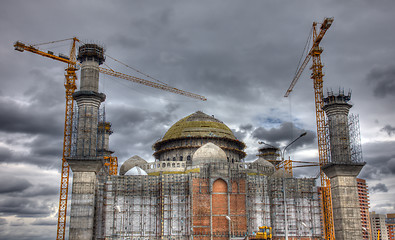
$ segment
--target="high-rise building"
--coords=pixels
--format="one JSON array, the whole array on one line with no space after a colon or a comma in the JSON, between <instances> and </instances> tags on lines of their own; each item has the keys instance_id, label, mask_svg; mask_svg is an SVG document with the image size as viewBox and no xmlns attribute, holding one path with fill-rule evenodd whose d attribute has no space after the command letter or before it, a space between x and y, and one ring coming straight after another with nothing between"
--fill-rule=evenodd
<instances>
[{"instance_id":1,"label":"high-rise building","mask_svg":"<svg viewBox=\"0 0 395 240\"><path fill-rule=\"evenodd\" d=\"M386 222L388 235L388 239L390 240L394 240L395 238L394 230L395 226L395 213L390 213L392 214L387 214Z\"/></svg>"},{"instance_id":2,"label":"high-rise building","mask_svg":"<svg viewBox=\"0 0 395 240\"><path fill-rule=\"evenodd\" d=\"M385 219L386 221L386 215L382 214L376 214L374 211L369 213L370 217L371 226L372 238L373 239L377 239L378 235L378 230L380 230L380 239L383 240L388 240L388 236L386 224Z\"/></svg>"},{"instance_id":3,"label":"high-rise building","mask_svg":"<svg viewBox=\"0 0 395 240\"><path fill-rule=\"evenodd\" d=\"M363 230L363 238L364 240L368 240L371 238L369 238L371 234L370 222L369 213L369 200L368 187L366 183L366 180L358 178L357 179L357 183L359 200L361 217L361 222Z\"/></svg>"}]
</instances>

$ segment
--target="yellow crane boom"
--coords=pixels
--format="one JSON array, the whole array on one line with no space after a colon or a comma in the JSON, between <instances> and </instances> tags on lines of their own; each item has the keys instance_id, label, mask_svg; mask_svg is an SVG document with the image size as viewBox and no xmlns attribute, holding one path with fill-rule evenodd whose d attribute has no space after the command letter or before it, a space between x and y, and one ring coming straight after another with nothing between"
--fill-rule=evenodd
<instances>
[{"instance_id":1,"label":"yellow crane boom","mask_svg":"<svg viewBox=\"0 0 395 240\"><path fill-rule=\"evenodd\" d=\"M289 87L284 96L287 97L292 91L294 87L311 58L313 59L311 79L313 79L315 98L316 121L317 125L317 133L319 156L319 164L322 166L328 163L328 149L325 134L325 114L322 108L323 106L323 77L324 75L322 71L323 66L321 62L321 54L323 50L319 45L325 34L332 24L334 19L332 18L325 18L320 27L320 32L317 34L317 22L313 22L312 32L313 42L312 46L302 64L298 70ZM329 178L325 175L323 171L320 171L322 192L321 197L322 214L324 222L324 231L325 239L330 240L334 239L333 215L331 195Z\"/></svg>"},{"instance_id":2,"label":"yellow crane boom","mask_svg":"<svg viewBox=\"0 0 395 240\"><path fill-rule=\"evenodd\" d=\"M64 134L63 149L62 162L61 179L59 201L59 207L57 233L57 240L65 240L65 232L68 194L69 174L69 166L65 158L70 157L71 147L73 110L74 100L72 96L76 89L76 83L77 77L76 73L78 64L76 57L76 44L81 41L75 37L70 39L48 42L52 43L69 40L72 40L72 45L69 56L60 55L56 56L52 51L45 52L38 49L36 46L43 44L29 45L25 44L19 41L15 42L14 46L15 50L22 52L27 51L68 64L68 66L65 70L65 81L64 85L66 90L66 100L65 115ZM158 83L139 78L125 74L109 69L99 67L99 72L109 75L120 78L151 87L197 99L204 101L208 100L203 96L178 89L162 83ZM104 165L109 167L109 175L117 175L118 160L117 157L111 156L104 158L110 161Z\"/></svg>"},{"instance_id":3,"label":"yellow crane boom","mask_svg":"<svg viewBox=\"0 0 395 240\"><path fill-rule=\"evenodd\" d=\"M147 86L159 89L170 92L204 101L208 99L203 96L193 93L175 88L166 84L160 83L155 82L133 76L102 67L99 67L99 71L104 74L116 77L127 80ZM69 57L60 55L58 57L51 52L45 52L41 51L35 47L30 45L30 46L18 41L14 44L15 50L23 52L24 50L41 55L42 56L50 58L59 61L69 64L75 65L79 65L75 59L70 59Z\"/></svg>"}]
</instances>

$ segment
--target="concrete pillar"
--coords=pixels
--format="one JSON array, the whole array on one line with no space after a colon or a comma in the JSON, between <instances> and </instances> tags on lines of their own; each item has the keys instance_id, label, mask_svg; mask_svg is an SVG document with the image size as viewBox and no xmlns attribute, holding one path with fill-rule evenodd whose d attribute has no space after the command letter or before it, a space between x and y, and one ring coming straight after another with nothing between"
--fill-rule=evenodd
<instances>
[{"instance_id":1,"label":"concrete pillar","mask_svg":"<svg viewBox=\"0 0 395 240\"><path fill-rule=\"evenodd\" d=\"M350 94L346 96L340 93L337 96L331 95L324 99L325 104L323 108L328 118L330 141L330 148L331 158L329 163L321 168L330 179L332 202L334 220L335 240L358 240L362 239L362 230L358 192L356 178L365 163L352 162L351 158L349 133L348 124L348 113L351 106L348 102L350 99Z\"/></svg>"},{"instance_id":2,"label":"concrete pillar","mask_svg":"<svg viewBox=\"0 0 395 240\"><path fill-rule=\"evenodd\" d=\"M95 44L85 44L79 48L78 60L81 62L81 75L80 90L72 95L77 102L78 110L78 125L76 155L67 159L69 165L73 172L72 196L71 201L69 240L90 240L94 239L95 204L96 204L95 197L97 185L97 172L103 167L103 156L98 156L97 152L99 107L101 102L105 101L105 95L102 93L98 93L99 77L99 71L98 67L104 60L103 49Z\"/></svg>"},{"instance_id":3,"label":"concrete pillar","mask_svg":"<svg viewBox=\"0 0 395 240\"><path fill-rule=\"evenodd\" d=\"M362 239L362 230L363 232L361 221L359 201L356 178L364 164L332 164L330 163L323 167L323 170L330 179L334 222L335 236L335 240L358 240Z\"/></svg>"}]
</instances>

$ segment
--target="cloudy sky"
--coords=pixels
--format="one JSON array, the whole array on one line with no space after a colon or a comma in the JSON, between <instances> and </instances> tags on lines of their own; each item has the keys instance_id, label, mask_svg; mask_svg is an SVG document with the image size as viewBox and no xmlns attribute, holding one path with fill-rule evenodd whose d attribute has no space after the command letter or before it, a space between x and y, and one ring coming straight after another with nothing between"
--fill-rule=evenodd
<instances>
[{"instance_id":1,"label":"cloudy sky","mask_svg":"<svg viewBox=\"0 0 395 240\"><path fill-rule=\"evenodd\" d=\"M82 41L100 43L106 47L107 54L172 86L206 96L208 101L204 102L142 86L112 77L101 75L100 90L106 94L106 119L112 122L114 133L111 137L111 148L121 163L133 155L138 155L149 161L153 160L151 146L177 120L200 109L224 122L248 145L246 161L255 159L259 140L282 147L305 130L308 134L289 149L286 155L296 160L317 161L317 146L313 88L308 66L288 99L283 96L294 75L313 21L321 21L326 17L335 17L334 23L323 39L324 90L352 89L352 113L359 114L363 154L366 165L359 176L367 180L370 189L371 209L381 213L395 212L395 116L393 103L395 99L395 33L392 28L395 23L395 2L390 0L326 1L303 0L297 1L237 1L233 0L201 1L60 1L20 1L2 0L0 4L0 76L1 80L0 97L0 239L55 239L63 132L64 110L64 64L26 52L22 53L13 50L13 43L18 40L31 44L35 44L78 36ZM70 41L40 46L42 50L66 54L70 46ZM145 77L107 58L107 64L116 70L138 77ZM296 171L298 176L317 176L317 167Z\"/></svg>"}]
</instances>

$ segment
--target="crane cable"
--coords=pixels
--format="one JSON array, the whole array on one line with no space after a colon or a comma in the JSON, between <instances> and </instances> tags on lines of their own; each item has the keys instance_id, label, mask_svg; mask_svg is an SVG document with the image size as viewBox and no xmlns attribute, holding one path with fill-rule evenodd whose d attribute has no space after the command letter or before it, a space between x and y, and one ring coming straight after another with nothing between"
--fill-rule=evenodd
<instances>
[{"instance_id":1,"label":"crane cable","mask_svg":"<svg viewBox=\"0 0 395 240\"><path fill-rule=\"evenodd\" d=\"M138 73L143 75L162 84L167 85L168 85L168 84L161 81L141 71L136 68L130 66L110 56L106 54L104 55L119 63L137 72ZM108 66L107 64L106 66Z\"/></svg>"},{"instance_id":2,"label":"crane cable","mask_svg":"<svg viewBox=\"0 0 395 240\"><path fill-rule=\"evenodd\" d=\"M112 57L107 54L103 54L107 57L123 65L128 68L129 68L142 75L153 80L165 85L169 85L168 84L157 79L143 72L138 69L128 65ZM75 39L73 38L66 38L68 39L57 40L43 43L33 44L30 46L37 46L49 44L66 41ZM77 38L79 43L80 42L86 45L86 43L82 41ZM105 64L110 70L114 71L113 69L106 64Z\"/></svg>"},{"instance_id":3,"label":"crane cable","mask_svg":"<svg viewBox=\"0 0 395 240\"><path fill-rule=\"evenodd\" d=\"M312 39L312 34L313 28L311 28L306 42L301 56L298 62L298 64L295 72L295 76L296 76L300 67L302 59L304 59L307 54L308 54L306 50L311 48L309 47Z\"/></svg>"}]
</instances>

